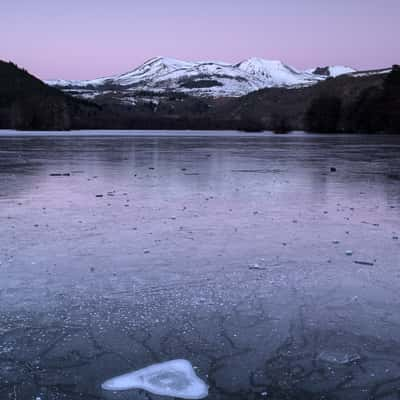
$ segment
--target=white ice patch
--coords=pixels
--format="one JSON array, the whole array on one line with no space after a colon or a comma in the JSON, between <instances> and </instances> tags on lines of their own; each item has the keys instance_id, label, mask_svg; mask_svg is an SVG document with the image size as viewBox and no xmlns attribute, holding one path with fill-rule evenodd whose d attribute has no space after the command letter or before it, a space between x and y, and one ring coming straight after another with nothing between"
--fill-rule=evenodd
<instances>
[{"instance_id":1,"label":"white ice patch","mask_svg":"<svg viewBox=\"0 0 400 400\"><path fill-rule=\"evenodd\" d=\"M135 389L142 389L157 395L175 397L185 399L201 399L208 396L208 387L196 374L190 362L183 360L175 360L171 361L152 365L134 372L122 375L108 380L102 384L102 389L110 391L121 391Z\"/></svg>"}]
</instances>

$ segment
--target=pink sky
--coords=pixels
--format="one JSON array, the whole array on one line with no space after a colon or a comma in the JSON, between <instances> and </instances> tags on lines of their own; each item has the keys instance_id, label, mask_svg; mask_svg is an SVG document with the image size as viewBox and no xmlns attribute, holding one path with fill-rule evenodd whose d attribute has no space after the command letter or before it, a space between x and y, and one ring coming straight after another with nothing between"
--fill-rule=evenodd
<instances>
[{"instance_id":1,"label":"pink sky","mask_svg":"<svg viewBox=\"0 0 400 400\"><path fill-rule=\"evenodd\" d=\"M0 0L0 59L13 61L41 78L85 79L125 72L154 56L165 56L188 60L215 60L235 62L254 56L270 59L278 59L299 69L334 64L347 65L360 69L385 67L400 62L400 0L208 0L24 0Z\"/></svg>"}]
</instances>

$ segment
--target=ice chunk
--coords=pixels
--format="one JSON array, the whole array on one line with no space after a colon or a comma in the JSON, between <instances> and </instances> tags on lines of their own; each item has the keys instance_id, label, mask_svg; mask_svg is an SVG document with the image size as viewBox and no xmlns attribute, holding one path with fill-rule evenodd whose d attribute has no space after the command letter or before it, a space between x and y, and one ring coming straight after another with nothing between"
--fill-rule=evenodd
<instances>
[{"instance_id":1,"label":"ice chunk","mask_svg":"<svg viewBox=\"0 0 400 400\"><path fill-rule=\"evenodd\" d=\"M347 352L329 351L323 351L317 356L318 360L323 361L330 363L341 364L347 364L360 360L360 355L355 352L345 353Z\"/></svg>"},{"instance_id":2,"label":"ice chunk","mask_svg":"<svg viewBox=\"0 0 400 400\"><path fill-rule=\"evenodd\" d=\"M143 389L157 395L167 396L185 399L202 399L208 395L208 387L196 374L190 362L186 360L175 360L157 364L155 364L137 371L119 376L106 381L102 385L102 390L119 391L134 389Z\"/></svg>"}]
</instances>

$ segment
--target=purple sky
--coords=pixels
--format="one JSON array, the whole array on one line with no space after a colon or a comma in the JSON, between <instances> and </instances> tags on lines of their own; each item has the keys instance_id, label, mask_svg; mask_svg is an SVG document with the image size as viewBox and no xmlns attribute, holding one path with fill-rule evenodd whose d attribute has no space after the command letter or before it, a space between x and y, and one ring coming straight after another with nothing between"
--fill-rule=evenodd
<instances>
[{"instance_id":1,"label":"purple sky","mask_svg":"<svg viewBox=\"0 0 400 400\"><path fill-rule=\"evenodd\" d=\"M0 59L11 60L42 78L84 79L125 72L154 56L162 55L187 60L216 60L235 62L253 56L281 60L298 68L305 68L333 64L347 65L362 69L389 66L400 61L400 0L159 0L0 0Z\"/></svg>"}]
</instances>

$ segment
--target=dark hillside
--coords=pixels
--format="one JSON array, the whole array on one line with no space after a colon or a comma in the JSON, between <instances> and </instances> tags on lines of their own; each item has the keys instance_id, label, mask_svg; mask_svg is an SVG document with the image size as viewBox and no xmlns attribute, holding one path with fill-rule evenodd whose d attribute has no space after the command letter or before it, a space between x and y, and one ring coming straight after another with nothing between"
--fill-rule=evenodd
<instances>
[{"instance_id":1,"label":"dark hillside","mask_svg":"<svg viewBox=\"0 0 400 400\"><path fill-rule=\"evenodd\" d=\"M337 85L320 92L312 100L305 115L305 130L321 132L356 132L375 133L379 132L392 133L400 133L400 70L399 66L394 66L391 73L384 75L375 75L375 79L355 78L356 87L353 82L342 87Z\"/></svg>"},{"instance_id":2,"label":"dark hillside","mask_svg":"<svg viewBox=\"0 0 400 400\"><path fill-rule=\"evenodd\" d=\"M0 61L0 129L39 130L67 130L72 128L79 121L83 122L90 118L91 113L98 114L100 110L99 106L80 100L69 97L62 92L54 88L48 86L41 81L24 70L19 68L13 63Z\"/></svg>"},{"instance_id":3,"label":"dark hillside","mask_svg":"<svg viewBox=\"0 0 400 400\"><path fill-rule=\"evenodd\" d=\"M371 102L369 98L376 100L384 91L386 75L372 75L363 77L342 76L337 78L332 78L313 86L289 90L281 88L264 89L233 100L218 109L218 113L223 113L233 120L242 121L250 121L268 130L280 130L280 126L284 125L286 129L299 130L306 130L318 132L365 131L370 119L378 118L378 104ZM388 94L386 107L393 109L400 93L398 89L392 89L390 96ZM378 124L374 124L373 130L378 131L385 130L382 119ZM368 113L368 119L362 115Z\"/></svg>"}]
</instances>

